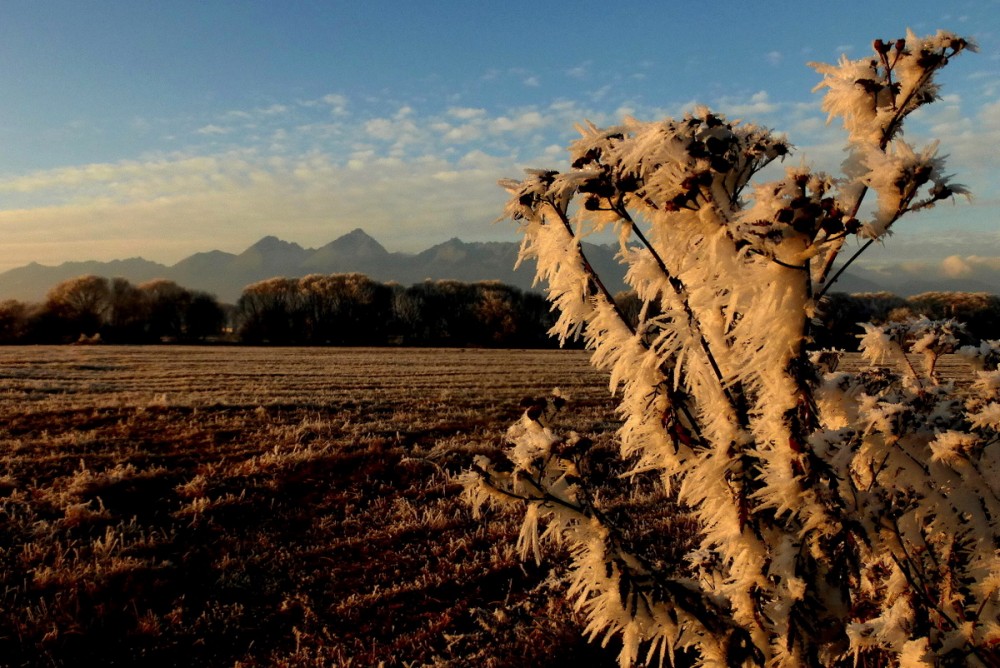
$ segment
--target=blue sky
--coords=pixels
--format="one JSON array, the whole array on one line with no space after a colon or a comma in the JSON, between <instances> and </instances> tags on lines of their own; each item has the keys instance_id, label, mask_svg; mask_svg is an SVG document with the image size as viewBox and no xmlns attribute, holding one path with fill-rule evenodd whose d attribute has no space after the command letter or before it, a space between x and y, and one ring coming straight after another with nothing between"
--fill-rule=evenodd
<instances>
[{"instance_id":1,"label":"blue sky","mask_svg":"<svg viewBox=\"0 0 1000 668\"><path fill-rule=\"evenodd\" d=\"M906 136L912 141L938 136L958 181L971 187L977 199L914 217L872 261L937 261L949 255L995 258L1000 264L1000 164L1000 0L888 3L856 2L521 2L407 2L231 1L4 0L0 40L0 271L27 263L142 256L169 265L196 251L215 249L238 252L268 233L314 248L360 226L392 250L415 251L457 236L465 240L515 239L511 224L492 224L505 199L495 182L528 166L562 168L575 122L615 123L624 113L647 119L682 114L696 103L783 131L799 149L794 157L833 171L840 161L841 132L826 126L809 61L834 62L841 53L862 58L873 38L896 38L909 27L921 35L945 28L978 41L981 51L958 58L942 75L944 99L919 115Z\"/></svg>"}]
</instances>

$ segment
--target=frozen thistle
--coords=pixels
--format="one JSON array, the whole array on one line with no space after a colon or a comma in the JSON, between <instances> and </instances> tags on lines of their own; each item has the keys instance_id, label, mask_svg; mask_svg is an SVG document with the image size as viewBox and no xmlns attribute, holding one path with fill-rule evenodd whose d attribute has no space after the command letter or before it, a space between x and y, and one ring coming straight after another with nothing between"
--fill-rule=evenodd
<instances>
[{"instance_id":1,"label":"frozen thistle","mask_svg":"<svg viewBox=\"0 0 1000 668\"><path fill-rule=\"evenodd\" d=\"M677 651L703 666L1000 665L1000 455L1000 375L996 342L962 352L985 367L967 395L936 376L936 360L957 348L960 333L955 323L925 321L865 329L861 346L874 367L859 373L837 373L835 356L809 351L816 304L840 275L830 272L850 236L864 242L852 260L904 216L966 191L949 180L935 146L916 148L898 139L907 114L937 98L936 72L971 44L946 32L932 37L873 42L873 58L820 66L825 111L845 124L851 156L839 177L791 167L778 182L754 183L758 171L792 151L785 137L702 108L682 119L644 122L626 118L618 127L581 126L566 171L536 170L501 184L511 194L504 214L521 225L521 261L535 260L537 276L559 316L552 333L561 339L582 338L619 400L619 469L608 468L605 450L558 428L562 400L531 401L522 420L510 429L510 451L498 461L480 461L465 480L472 504L515 503L528 508L519 543L523 557L539 559L546 540L564 542L571 554L567 590L589 617L588 633L595 638L622 637L622 667L640 660L673 662ZM582 238L605 228L616 232L627 279L642 303L637 320L626 318L583 251ZM860 213L868 192L878 200L870 217Z\"/></svg>"}]
</instances>

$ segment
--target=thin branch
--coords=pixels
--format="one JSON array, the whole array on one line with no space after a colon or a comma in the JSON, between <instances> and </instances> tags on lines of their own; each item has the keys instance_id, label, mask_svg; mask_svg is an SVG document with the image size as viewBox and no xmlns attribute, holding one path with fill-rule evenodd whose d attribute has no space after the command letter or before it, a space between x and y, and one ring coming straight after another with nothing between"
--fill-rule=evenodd
<instances>
[{"instance_id":1,"label":"thin branch","mask_svg":"<svg viewBox=\"0 0 1000 668\"><path fill-rule=\"evenodd\" d=\"M871 244L873 239L863 245L833 277L828 282L826 279L843 246L845 239L841 240L827 255L821 270L816 279L816 284L824 286L817 295L817 299L823 296L848 266L856 260ZM912 99L912 96L928 82L933 74L939 68L935 67L924 71L916 86L914 86L902 104L898 106L896 113L886 126L880 139L878 146L879 150L884 152L905 115L904 111ZM856 216L869 190L869 186L864 185L860 191L849 215L852 219ZM944 56L945 50L941 50Z\"/></svg>"},{"instance_id":2,"label":"thin branch","mask_svg":"<svg viewBox=\"0 0 1000 668\"><path fill-rule=\"evenodd\" d=\"M816 299L822 298L850 265L870 246L874 243L875 239L869 239L859 250L855 252L847 262L839 268L837 272L830 279L823 284L822 277L819 282L823 286L816 295ZM828 260L827 265L832 265L832 261L836 259L836 255L834 255L832 260ZM821 276L825 273L826 269L824 267L824 271ZM839 249L836 253L839 254Z\"/></svg>"}]
</instances>

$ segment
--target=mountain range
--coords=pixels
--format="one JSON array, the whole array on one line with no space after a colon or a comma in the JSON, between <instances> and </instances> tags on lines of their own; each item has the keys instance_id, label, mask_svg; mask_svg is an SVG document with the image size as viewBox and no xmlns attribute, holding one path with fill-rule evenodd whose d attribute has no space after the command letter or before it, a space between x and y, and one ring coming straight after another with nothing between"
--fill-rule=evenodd
<instances>
[{"instance_id":1,"label":"mountain range","mask_svg":"<svg viewBox=\"0 0 1000 668\"><path fill-rule=\"evenodd\" d=\"M414 254L391 252L361 229L356 229L319 248L311 249L271 236L263 238L238 255L217 250L197 253L169 266L139 258L109 261L73 261L50 267L34 263L0 273L0 299L41 302L50 288L62 281L88 274L110 277L123 277L136 284L158 278L171 280L185 287L209 292L223 302L235 303L246 285L275 276L300 277L307 275L358 272L380 282L395 282L406 286L429 279L453 279L465 282L496 280L530 290L533 280L533 270L526 266L514 271L519 245L513 242L464 242L455 238ZM620 274L611 247L587 245L587 251L595 267ZM610 288L625 289L619 280Z\"/></svg>"},{"instance_id":2,"label":"mountain range","mask_svg":"<svg viewBox=\"0 0 1000 668\"><path fill-rule=\"evenodd\" d=\"M235 303L246 285L275 276L298 277L307 275L358 272L382 282L395 282L406 286L429 279L452 279L468 282L494 280L531 290L533 279L533 267L526 266L514 271L519 245L514 242L464 242L455 238L414 254L391 252L361 229L356 229L319 248L311 249L271 236L264 237L241 253L236 254L215 250L197 253L169 266L138 258L105 262L94 261L68 262L53 267L33 263L0 273L0 299L41 302L48 291L59 282L87 274L125 278L136 284L158 278L172 280L185 287L209 292L223 302ZM905 296L933 290L946 290L1000 293L1000 273L958 279L902 273L896 274L876 273L853 267L836 283L836 290L844 292L868 292L887 290ZM625 289L621 268L614 259L615 250L611 245L585 244L585 250L589 260L602 275L613 277L606 286L613 292Z\"/></svg>"}]
</instances>

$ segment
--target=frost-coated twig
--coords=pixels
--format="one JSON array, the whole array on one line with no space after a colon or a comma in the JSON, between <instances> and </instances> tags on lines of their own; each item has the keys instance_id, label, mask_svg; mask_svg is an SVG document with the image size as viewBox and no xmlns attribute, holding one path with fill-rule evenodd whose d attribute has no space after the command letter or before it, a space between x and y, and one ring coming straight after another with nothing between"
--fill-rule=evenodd
<instances>
[{"instance_id":1,"label":"frost-coated twig","mask_svg":"<svg viewBox=\"0 0 1000 668\"><path fill-rule=\"evenodd\" d=\"M739 405L729 387L709 344L699 326L699 321L691 307L689 298L684 283L670 272L662 258L623 206L613 209L628 225L628 229L643 245L657 264L663 278L671 288L682 309L693 332L693 336L697 338L707 361L711 368L722 390L726 395L731 405L735 410Z\"/></svg>"},{"instance_id":2,"label":"frost-coated twig","mask_svg":"<svg viewBox=\"0 0 1000 668\"><path fill-rule=\"evenodd\" d=\"M855 128L856 120L845 118L845 125L851 133L850 140L855 151L866 145L871 149L872 138L871 131L875 131L874 149L884 153L899 132L907 114L935 99L937 88L933 81L935 75L951 58L965 50L975 50L975 45L960 37L939 33L937 43L933 45L933 55L926 52L928 40L916 40L911 32L907 39L897 40L893 45L878 39L874 43L876 57L883 67L883 73L872 71L873 79L860 77L849 84L856 88L855 94L870 98L873 110L870 127ZM814 283L822 288L817 296L822 296L853 261L872 245L870 240L827 282L827 278L847 237L838 240L827 253ZM893 82L892 72L904 57L908 61L916 61L917 69L915 81L905 81L906 93L901 103L897 103L897 91L903 84ZM849 208L851 217L856 217L871 186L863 182L853 204ZM837 91L833 67L820 65L816 68L828 78L819 86L828 86ZM892 113L887 118L878 118L880 106L879 96L886 90L892 102L887 106ZM828 97L827 109L833 114L837 104ZM917 56L907 49L907 41L918 50ZM890 49L894 52L893 63L887 62Z\"/></svg>"}]
</instances>

